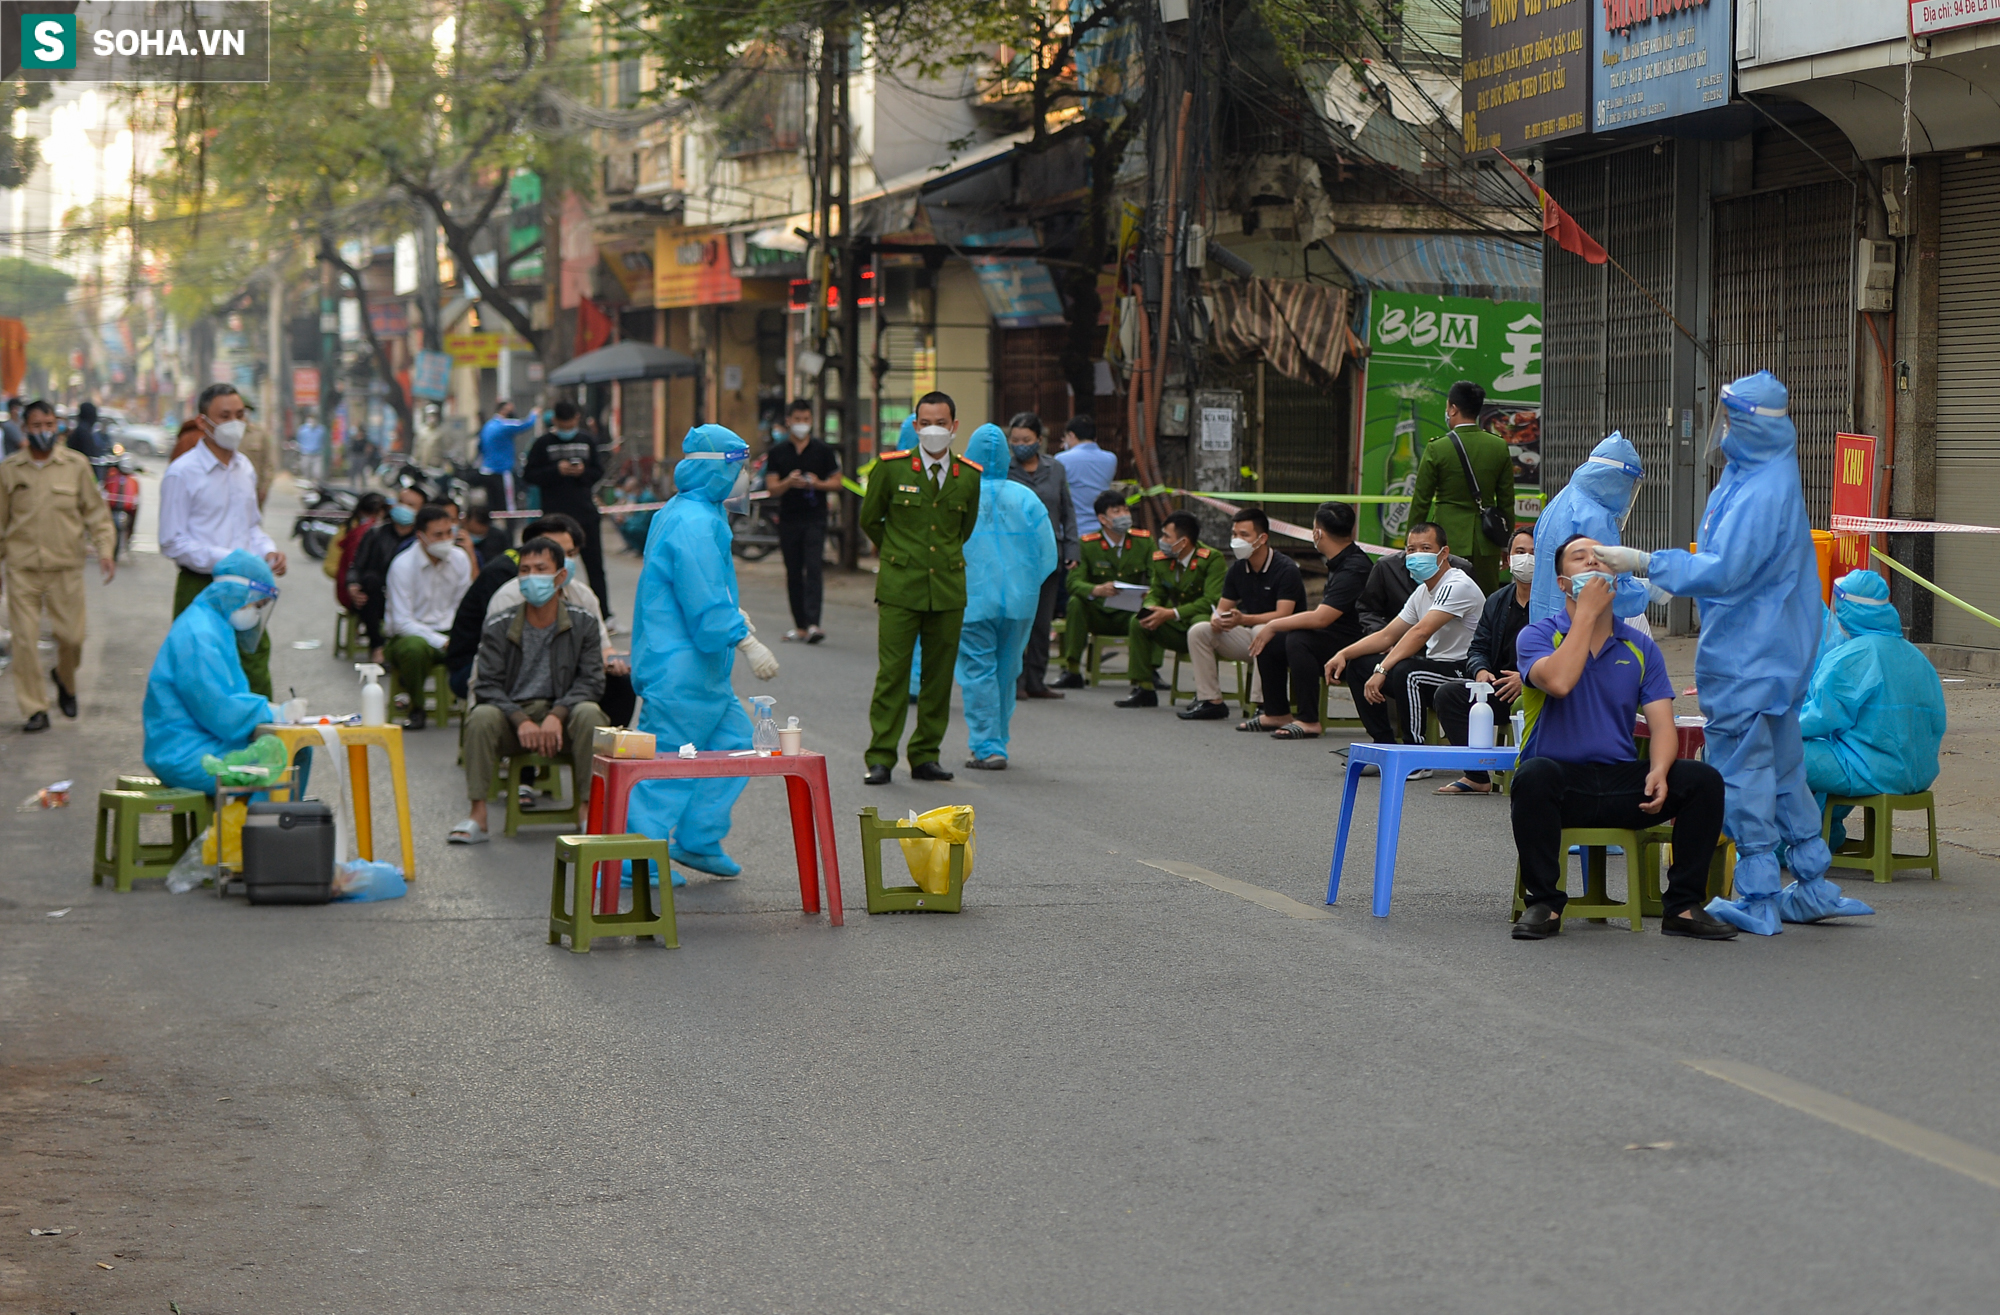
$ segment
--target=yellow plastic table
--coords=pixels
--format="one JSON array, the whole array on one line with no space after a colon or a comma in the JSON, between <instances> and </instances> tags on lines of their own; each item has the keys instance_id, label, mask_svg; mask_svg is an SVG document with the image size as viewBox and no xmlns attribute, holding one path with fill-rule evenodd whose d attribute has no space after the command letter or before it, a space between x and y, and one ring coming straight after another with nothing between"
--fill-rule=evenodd
<instances>
[{"instance_id":1,"label":"yellow plastic table","mask_svg":"<svg viewBox=\"0 0 2000 1315\"><path fill-rule=\"evenodd\" d=\"M348 756L348 786L353 803L357 850L361 858L373 861L372 805L369 786L368 747L379 746L388 754L405 879L413 882L416 874L402 729L399 725L367 726L347 725L335 728ZM319 725L266 725L258 727L258 733L276 736L285 746L288 763L303 747L324 747Z\"/></svg>"}]
</instances>

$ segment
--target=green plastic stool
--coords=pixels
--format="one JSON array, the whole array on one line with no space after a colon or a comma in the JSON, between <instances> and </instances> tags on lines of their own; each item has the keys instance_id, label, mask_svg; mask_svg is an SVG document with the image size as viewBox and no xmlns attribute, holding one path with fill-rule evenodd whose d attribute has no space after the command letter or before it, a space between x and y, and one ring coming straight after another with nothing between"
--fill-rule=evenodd
<instances>
[{"instance_id":1,"label":"green plastic stool","mask_svg":"<svg viewBox=\"0 0 2000 1315\"><path fill-rule=\"evenodd\" d=\"M936 839L919 828L880 820L876 807L870 806L860 812L866 905L870 914L918 912L962 912L965 845L951 845L948 893L936 896L916 887L885 888L882 879L881 843L891 839Z\"/></svg>"},{"instance_id":2,"label":"green plastic stool","mask_svg":"<svg viewBox=\"0 0 2000 1315\"><path fill-rule=\"evenodd\" d=\"M343 609L336 612L334 644L335 656L341 660L357 659L366 660L368 651L365 632L357 615Z\"/></svg>"},{"instance_id":3,"label":"green plastic stool","mask_svg":"<svg viewBox=\"0 0 2000 1315\"><path fill-rule=\"evenodd\" d=\"M156 777L133 775L119 775L116 779L115 790L122 791L156 792L170 788Z\"/></svg>"},{"instance_id":4,"label":"green plastic stool","mask_svg":"<svg viewBox=\"0 0 2000 1315\"><path fill-rule=\"evenodd\" d=\"M388 695L389 707L393 710L397 693L409 693L411 697L410 710L412 714L420 705L428 717L433 717L448 724L454 713L462 714L457 697L451 692L448 669L442 662L434 662L427 670L422 687L416 691L404 691L393 668L389 672L390 677Z\"/></svg>"},{"instance_id":5,"label":"green plastic stool","mask_svg":"<svg viewBox=\"0 0 2000 1315\"><path fill-rule=\"evenodd\" d=\"M211 820L212 806L208 797L200 792L162 787L150 790L108 790L99 793L92 868L93 885L100 885L109 877L119 893L129 893L135 879L164 878L189 846L196 842ZM142 844L139 839L140 818L148 814L164 814L170 817L171 840L164 844Z\"/></svg>"},{"instance_id":6,"label":"green plastic stool","mask_svg":"<svg viewBox=\"0 0 2000 1315\"><path fill-rule=\"evenodd\" d=\"M1830 796L1823 812L1822 839L1831 838L1834 808L1847 807L1861 810L1865 818L1863 839L1849 841L1834 852L1834 866L1864 869L1872 873L1875 883L1890 883L1899 870L1929 868L1933 880L1941 880L1933 793L1929 791L1906 795L1879 795L1860 797ZM1893 846L1895 812L1924 810L1928 825L1928 852L1921 855L1897 854Z\"/></svg>"},{"instance_id":7,"label":"green plastic stool","mask_svg":"<svg viewBox=\"0 0 2000 1315\"><path fill-rule=\"evenodd\" d=\"M574 827L583 825L583 804L577 797L574 763L568 759L554 759L528 754L517 754L507 760L504 779L507 812L504 831L507 836L513 837L521 826L562 825ZM523 769L536 768L538 780L560 778L544 778L544 772L566 773L570 776L569 806L522 810L519 798Z\"/></svg>"},{"instance_id":8,"label":"green plastic stool","mask_svg":"<svg viewBox=\"0 0 2000 1315\"><path fill-rule=\"evenodd\" d=\"M638 835L572 835L557 836L555 842L548 935L548 944L557 945L568 934L572 953L588 953L593 939L600 936L654 937L665 949L678 947L667 842ZM594 874L599 863L621 864L628 860L634 864L633 905L628 912L602 915L593 912ZM648 861L658 864L660 883L654 887L643 865ZM574 880L567 880L573 868Z\"/></svg>"},{"instance_id":9,"label":"green plastic stool","mask_svg":"<svg viewBox=\"0 0 2000 1315\"><path fill-rule=\"evenodd\" d=\"M1250 663L1246 660L1218 659L1219 665L1225 664L1234 667L1237 687L1236 697L1240 704L1242 717L1248 717L1257 713L1258 705L1251 698L1252 683L1249 673ZM1170 684L1168 706L1173 707L1184 693L1179 686L1181 659L1181 653L1170 651L1173 662Z\"/></svg>"},{"instance_id":10,"label":"green plastic stool","mask_svg":"<svg viewBox=\"0 0 2000 1315\"><path fill-rule=\"evenodd\" d=\"M1672 827L1656 827L1641 831L1606 828L1565 828L1561 834L1559 857L1566 887L1568 850L1572 846L1584 846L1586 888L1581 896L1568 898L1562 915L1564 922L1579 916L1598 923L1620 918L1629 920L1631 932L1642 932L1647 892L1651 890L1656 909L1660 890L1659 846L1671 840ZM1614 902L1608 894L1607 846L1623 847L1627 865L1626 898ZM1526 906L1518 859L1511 921L1518 921Z\"/></svg>"}]
</instances>

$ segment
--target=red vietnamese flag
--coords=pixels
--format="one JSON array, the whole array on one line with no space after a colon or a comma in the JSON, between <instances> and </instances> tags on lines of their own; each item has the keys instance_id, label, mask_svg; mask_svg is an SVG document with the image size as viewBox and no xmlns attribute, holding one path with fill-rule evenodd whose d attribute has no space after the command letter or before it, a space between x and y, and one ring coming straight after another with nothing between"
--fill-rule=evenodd
<instances>
[{"instance_id":1,"label":"red vietnamese flag","mask_svg":"<svg viewBox=\"0 0 2000 1315\"><path fill-rule=\"evenodd\" d=\"M1555 240L1559 247L1583 258L1588 263L1602 266L1608 259L1605 249L1585 231L1580 224L1503 152L1495 152L1527 183L1543 207L1543 233Z\"/></svg>"}]
</instances>

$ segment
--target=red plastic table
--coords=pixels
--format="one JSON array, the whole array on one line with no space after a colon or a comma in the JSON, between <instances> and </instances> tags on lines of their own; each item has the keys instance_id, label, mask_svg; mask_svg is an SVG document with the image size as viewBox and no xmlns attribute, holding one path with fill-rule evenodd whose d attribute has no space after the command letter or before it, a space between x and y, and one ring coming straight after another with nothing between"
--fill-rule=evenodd
<instances>
[{"instance_id":1,"label":"red plastic table","mask_svg":"<svg viewBox=\"0 0 2000 1315\"><path fill-rule=\"evenodd\" d=\"M619 759L594 756L587 831L591 834L623 834L631 789L639 781L776 776L785 778L789 800L803 911L815 915L820 909L820 863L824 863L826 897L831 926L844 924L829 787L824 755L812 753L784 756L736 756L721 750L702 752L690 760L670 754L648 759ZM599 872L595 881L598 913L615 913L619 896L620 878Z\"/></svg>"}]
</instances>

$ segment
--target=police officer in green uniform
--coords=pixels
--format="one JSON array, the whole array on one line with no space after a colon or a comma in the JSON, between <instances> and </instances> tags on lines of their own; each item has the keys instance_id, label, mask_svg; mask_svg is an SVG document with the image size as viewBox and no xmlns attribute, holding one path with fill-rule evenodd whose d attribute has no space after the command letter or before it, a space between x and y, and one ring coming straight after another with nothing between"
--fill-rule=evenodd
<instances>
[{"instance_id":1,"label":"police officer in green uniform","mask_svg":"<svg viewBox=\"0 0 2000 1315\"><path fill-rule=\"evenodd\" d=\"M1092 506L1102 530L1082 537L1078 564L1068 573L1067 588L1070 599L1063 640L1064 675L1054 682L1054 688L1085 688L1081 667L1090 635L1127 640L1134 613L1108 607L1102 600L1112 594L1112 582L1149 583L1155 541L1149 531L1132 528L1130 515L1122 496L1111 488L1100 492Z\"/></svg>"},{"instance_id":2,"label":"police officer in green uniform","mask_svg":"<svg viewBox=\"0 0 2000 1315\"><path fill-rule=\"evenodd\" d=\"M919 636L924 646L917 723L907 747L913 779L949 782L954 775L939 765L941 742L946 728L960 632L967 598L963 545L976 528L981 468L950 450L957 423L954 400L940 391L920 398L916 410L917 450L883 452L870 476L860 513L859 525L878 549L878 674L870 709L871 741L865 757L867 785L888 783L905 724L912 662Z\"/></svg>"},{"instance_id":3,"label":"police officer in green uniform","mask_svg":"<svg viewBox=\"0 0 2000 1315\"><path fill-rule=\"evenodd\" d=\"M1187 654L1187 631L1197 622L1208 619L1222 595L1227 569L1224 557L1199 543L1199 522L1191 512L1181 511L1168 515L1158 534L1160 549L1152 554L1150 587L1144 606L1132 623L1129 668L1134 678L1131 695L1115 702L1118 707L1157 707L1159 702L1154 688L1160 662L1166 650Z\"/></svg>"}]
</instances>

